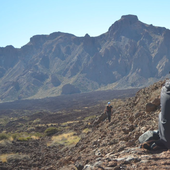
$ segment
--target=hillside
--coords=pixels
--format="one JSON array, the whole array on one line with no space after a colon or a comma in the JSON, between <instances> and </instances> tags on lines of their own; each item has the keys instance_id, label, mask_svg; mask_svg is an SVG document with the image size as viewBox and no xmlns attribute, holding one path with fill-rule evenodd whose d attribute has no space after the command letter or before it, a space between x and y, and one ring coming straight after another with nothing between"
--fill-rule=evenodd
<instances>
[{"instance_id":1,"label":"hillside","mask_svg":"<svg viewBox=\"0 0 170 170\"><path fill-rule=\"evenodd\" d=\"M77 111L77 118L71 121L65 119L65 122L57 122L54 115L59 113L48 113L43 111L32 114L26 114L19 117L14 115L7 117L3 117L7 114L1 115L1 127L0 142L0 158L2 162L0 162L0 168L4 169L13 170L20 168L22 169L43 170L59 170L95 170L112 169L116 170L121 169L158 169L169 169L169 151L161 150L159 152L153 151L148 151L144 149L140 149L138 140L139 136L148 130L154 130L158 129L158 115L160 111L160 102L159 97L161 88L165 81L160 81L150 86L142 89L137 92L135 96L128 98L112 98L111 103L114 107L114 111L111 123L103 119L105 116L103 113L104 107L107 101L101 101L97 104L85 107L73 108L76 114ZM60 113L66 113L66 119L73 110L69 109L67 110L60 110ZM154 109L145 106L149 103L154 104ZM2 140L2 135L7 134L8 138Z\"/></svg>"},{"instance_id":2,"label":"hillside","mask_svg":"<svg viewBox=\"0 0 170 170\"><path fill-rule=\"evenodd\" d=\"M97 90L137 88L147 86L158 80L165 78L169 74L170 58L170 30L164 28L146 24L140 21L137 16L131 15L124 15L110 27L107 32L96 37L91 37L87 34L83 37L78 37L71 34L59 32L52 33L49 35L36 35L30 38L30 41L25 45L18 49L14 48L13 46L1 47L0 52L0 98L1 102L28 99L37 99L58 96L62 94L84 93Z\"/></svg>"},{"instance_id":3,"label":"hillside","mask_svg":"<svg viewBox=\"0 0 170 170\"><path fill-rule=\"evenodd\" d=\"M75 147L65 153L61 152L59 153L62 155L58 165L61 166L65 165L63 169L68 168L68 161L73 161L77 167L85 167L81 169L90 169L94 170L101 169L157 169L158 166L161 169L169 169L169 165L167 162L169 152L165 151L153 152L155 151L148 151L143 149L139 149L139 142L138 140L139 136L148 130L158 130L158 115L160 111L160 106L159 102L156 102L160 95L160 90L164 82L159 82L154 84L149 87L142 89L138 92L135 97L129 98L125 102L112 103L115 107L115 111L112 117L112 122L110 123L106 121L102 122L94 123L96 121L91 120L92 127L92 132L90 132L82 139L79 142ZM150 110L150 112L146 112L146 105L149 103L153 103L157 104L157 108L154 110Z\"/></svg>"}]
</instances>

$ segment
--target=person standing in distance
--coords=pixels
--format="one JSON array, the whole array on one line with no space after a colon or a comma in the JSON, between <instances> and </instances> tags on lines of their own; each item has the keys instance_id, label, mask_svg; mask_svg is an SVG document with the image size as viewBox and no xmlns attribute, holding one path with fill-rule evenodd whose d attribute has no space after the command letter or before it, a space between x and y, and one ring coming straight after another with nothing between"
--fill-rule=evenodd
<instances>
[{"instance_id":1,"label":"person standing in distance","mask_svg":"<svg viewBox=\"0 0 170 170\"><path fill-rule=\"evenodd\" d=\"M113 108L110 103L109 101L108 104L105 109L105 115L107 112L108 119L110 123L111 120L111 114L113 110Z\"/></svg>"}]
</instances>

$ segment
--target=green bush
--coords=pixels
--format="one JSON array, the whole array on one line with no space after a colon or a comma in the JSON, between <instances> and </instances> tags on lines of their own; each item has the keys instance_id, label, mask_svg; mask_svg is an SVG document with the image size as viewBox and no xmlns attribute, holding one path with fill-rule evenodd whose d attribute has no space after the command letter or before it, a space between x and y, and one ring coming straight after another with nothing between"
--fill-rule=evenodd
<instances>
[{"instance_id":1,"label":"green bush","mask_svg":"<svg viewBox=\"0 0 170 170\"><path fill-rule=\"evenodd\" d=\"M48 136L50 136L56 133L57 131L58 133L58 129L54 127L50 127L45 130L45 134Z\"/></svg>"},{"instance_id":2,"label":"green bush","mask_svg":"<svg viewBox=\"0 0 170 170\"><path fill-rule=\"evenodd\" d=\"M31 137L20 137L16 140L21 141L27 141L31 139Z\"/></svg>"},{"instance_id":3,"label":"green bush","mask_svg":"<svg viewBox=\"0 0 170 170\"><path fill-rule=\"evenodd\" d=\"M4 133L0 133L0 140L7 139L8 139L8 135Z\"/></svg>"},{"instance_id":4,"label":"green bush","mask_svg":"<svg viewBox=\"0 0 170 170\"><path fill-rule=\"evenodd\" d=\"M19 134L13 134L11 135L13 139L13 140L17 139L18 135Z\"/></svg>"}]
</instances>

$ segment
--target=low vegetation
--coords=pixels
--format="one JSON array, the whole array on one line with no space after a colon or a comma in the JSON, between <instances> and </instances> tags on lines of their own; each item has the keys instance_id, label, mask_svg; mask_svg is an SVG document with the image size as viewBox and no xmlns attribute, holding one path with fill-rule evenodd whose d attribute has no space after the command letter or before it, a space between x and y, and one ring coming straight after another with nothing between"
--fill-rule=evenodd
<instances>
[{"instance_id":1,"label":"low vegetation","mask_svg":"<svg viewBox=\"0 0 170 170\"><path fill-rule=\"evenodd\" d=\"M87 128L85 128L82 132L82 133L86 133L91 132L91 129Z\"/></svg>"},{"instance_id":2,"label":"low vegetation","mask_svg":"<svg viewBox=\"0 0 170 170\"><path fill-rule=\"evenodd\" d=\"M0 155L0 159L3 163L7 162L7 157L14 154L11 154L13 153L9 154L4 154Z\"/></svg>"},{"instance_id":3,"label":"low vegetation","mask_svg":"<svg viewBox=\"0 0 170 170\"><path fill-rule=\"evenodd\" d=\"M0 118L0 124L1 126L5 126L10 120L11 119L5 116L4 116Z\"/></svg>"},{"instance_id":4,"label":"low vegetation","mask_svg":"<svg viewBox=\"0 0 170 170\"><path fill-rule=\"evenodd\" d=\"M8 139L10 137L8 135L4 133L0 133L0 140Z\"/></svg>"},{"instance_id":5,"label":"low vegetation","mask_svg":"<svg viewBox=\"0 0 170 170\"><path fill-rule=\"evenodd\" d=\"M69 124L73 124L79 122L77 121L69 121L62 123L61 126L68 126Z\"/></svg>"},{"instance_id":6,"label":"low vegetation","mask_svg":"<svg viewBox=\"0 0 170 170\"><path fill-rule=\"evenodd\" d=\"M16 140L21 141L27 141L33 138L29 137L20 137Z\"/></svg>"},{"instance_id":7,"label":"low vegetation","mask_svg":"<svg viewBox=\"0 0 170 170\"><path fill-rule=\"evenodd\" d=\"M9 134L4 133L0 133L0 141L7 140L13 141L14 140L23 141L27 141L32 139L34 140L38 139L42 136L44 135L40 133L28 133L24 132L22 133L7 133Z\"/></svg>"},{"instance_id":8,"label":"low vegetation","mask_svg":"<svg viewBox=\"0 0 170 170\"><path fill-rule=\"evenodd\" d=\"M50 136L58 132L58 129L54 127L50 127L45 130L45 134L48 136Z\"/></svg>"},{"instance_id":9,"label":"low vegetation","mask_svg":"<svg viewBox=\"0 0 170 170\"><path fill-rule=\"evenodd\" d=\"M89 121L88 120L96 118L96 115L91 115L93 116L89 116L84 119L85 121Z\"/></svg>"},{"instance_id":10,"label":"low vegetation","mask_svg":"<svg viewBox=\"0 0 170 170\"><path fill-rule=\"evenodd\" d=\"M80 138L81 137L77 136L74 132L68 132L70 133L65 133L57 136L53 136L51 139L52 141L46 145L48 146L57 145L57 144L61 145L65 145L67 146L71 145L75 145L79 142Z\"/></svg>"},{"instance_id":11,"label":"low vegetation","mask_svg":"<svg viewBox=\"0 0 170 170\"><path fill-rule=\"evenodd\" d=\"M34 120L33 123L33 124L37 124L41 122L41 119L38 118Z\"/></svg>"}]
</instances>

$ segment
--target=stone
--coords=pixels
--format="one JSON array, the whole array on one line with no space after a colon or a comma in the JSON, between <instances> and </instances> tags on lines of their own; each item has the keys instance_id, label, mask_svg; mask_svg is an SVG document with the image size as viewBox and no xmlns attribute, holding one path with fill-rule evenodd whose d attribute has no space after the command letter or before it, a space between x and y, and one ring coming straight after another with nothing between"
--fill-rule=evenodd
<instances>
[{"instance_id":1,"label":"stone","mask_svg":"<svg viewBox=\"0 0 170 170\"><path fill-rule=\"evenodd\" d=\"M160 98L157 98L153 100L152 103L153 104L157 106L157 107L160 106Z\"/></svg>"},{"instance_id":2,"label":"stone","mask_svg":"<svg viewBox=\"0 0 170 170\"><path fill-rule=\"evenodd\" d=\"M146 112L149 112L156 111L157 108L155 104L149 103L147 103L146 106Z\"/></svg>"},{"instance_id":3,"label":"stone","mask_svg":"<svg viewBox=\"0 0 170 170\"><path fill-rule=\"evenodd\" d=\"M128 145L129 147L135 145L135 140L133 138L131 141L130 139L127 143L127 147Z\"/></svg>"},{"instance_id":4,"label":"stone","mask_svg":"<svg viewBox=\"0 0 170 170\"><path fill-rule=\"evenodd\" d=\"M96 151L95 154L97 156L101 156L101 152L100 151Z\"/></svg>"},{"instance_id":5,"label":"stone","mask_svg":"<svg viewBox=\"0 0 170 170\"><path fill-rule=\"evenodd\" d=\"M84 167L82 163L83 162L79 162L77 161L75 165L75 166L77 169L78 170L82 170Z\"/></svg>"},{"instance_id":6,"label":"stone","mask_svg":"<svg viewBox=\"0 0 170 170\"><path fill-rule=\"evenodd\" d=\"M83 170L93 170L93 166L88 164L84 166Z\"/></svg>"},{"instance_id":7,"label":"stone","mask_svg":"<svg viewBox=\"0 0 170 170\"><path fill-rule=\"evenodd\" d=\"M117 161L110 161L107 166L109 167L113 167L117 166Z\"/></svg>"},{"instance_id":8,"label":"stone","mask_svg":"<svg viewBox=\"0 0 170 170\"><path fill-rule=\"evenodd\" d=\"M130 163L131 161L136 162L140 161L141 159L130 156L126 158L126 162Z\"/></svg>"},{"instance_id":9,"label":"stone","mask_svg":"<svg viewBox=\"0 0 170 170\"><path fill-rule=\"evenodd\" d=\"M139 112L138 112L134 114L135 119L141 116L143 113Z\"/></svg>"},{"instance_id":10,"label":"stone","mask_svg":"<svg viewBox=\"0 0 170 170\"><path fill-rule=\"evenodd\" d=\"M96 167L101 167L103 163L102 161L97 161L99 162L95 162L93 166Z\"/></svg>"}]
</instances>

